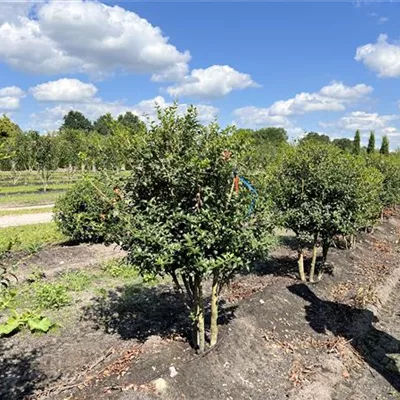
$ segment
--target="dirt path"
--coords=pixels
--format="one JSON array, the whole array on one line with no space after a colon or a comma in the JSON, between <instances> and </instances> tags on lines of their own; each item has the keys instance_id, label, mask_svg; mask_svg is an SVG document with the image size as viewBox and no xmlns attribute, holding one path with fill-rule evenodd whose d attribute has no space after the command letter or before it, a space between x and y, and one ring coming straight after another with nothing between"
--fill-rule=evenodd
<instances>
[{"instance_id":1,"label":"dirt path","mask_svg":"<svg viewBox=\"0 0 400 400\"><path fill-rule=\"evenodd\" d=\"M53 214L52 212L44 212L46 213L29 214L17 215L13 215L0 217L0 228L35 224L46 223L51 222Z\"/></svg>"},{"instance_id":2,"label":"dirt path","mask_svg":"<svg viewBox=\"0 0 400 400\"><path fill-rule=\"evenodd\" d=\"M15 211L24 210L39 209L43 209L47 208L54 207L55 204L48 204L44 205L28 206L15 207L1 206L0 207L0 211Z\"/></svg>"}]
</instances>

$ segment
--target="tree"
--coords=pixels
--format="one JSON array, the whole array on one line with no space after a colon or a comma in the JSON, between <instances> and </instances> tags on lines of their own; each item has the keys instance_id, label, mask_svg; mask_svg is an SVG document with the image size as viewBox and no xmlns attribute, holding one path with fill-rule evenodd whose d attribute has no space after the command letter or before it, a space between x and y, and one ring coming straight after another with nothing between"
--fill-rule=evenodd
<instances>
[{"instance_id":1,"label":"tree","mask_svg":"<svg viewBox=\"0 0 400 400\"><path fill-rule=\"evenodd\" d=\"M373 154L375 151L375 135L373 131L371 131L368 143L367 149L367 153L369 154Z\"/></svg>"},{"instance_id":2,"label":"tree","mask_svg":"<svg viewBox=\"0 0 400 400\"><path fill-rule=\"evenodd\" d=\"M109 113L102 115L94 122L93 126L94 130L103 135L111 135L114 133L113 132L112 128L115 120L114 119L110 113Z\"/></svg>"},{"instance_id":3,"label":"tree","mask_svg":"<svg viewBox=\"0 0 400 400\"><path fill-rule=\"evenodd\" d=\"M64 121L61 127L61 130L68 129L81 130L85 132L90 132L93 128L92 124L81 112L72 110L65 115L64 114L63 121Z\"/></svg>"},{"instance_id":4,"label":"tree","mask_svg":"<svg viewBox=\"0 0 400 400\"><path fill-rule=\"evenodd\" d=\"M294 231L299 240L298 253L298 262L300 278L305 281L303 246L305 242L311 239L313 244L313 254L310 273L310 281L313 282L316 262L318 241L322 241L323 252L322 257L325 262L333 236L338 234L347 235L355 232L377 208L379 203L379 192L381 188L381 175L375 169L366 167L363 160L344 153L334 146L310 141L287 152L272 171L270 184L272 200L284 227Z\"/></svg>"},{"instance_id":5,"label":"tree","mask_svg":"<svg viewBox=\"0 0 400 400\"><path fill-rule=\"evenodd\" d=\"M387 135L383 136L380 150L380 154L385 155L389 155L389 141Z\"/></svg>"},{"instance_id":6,"label":"tree","mask_svg":"<svg viewBox=\"0 0 400 400\"><path fill-rule=\"evenodd\" d=\"M330 139L328 135L322 134L316 133L318 132L311 132L313 131L309 132L300 140L300 143L304 143L309 141L313 141L325 143L330 143Z\"/></svg>"},{"instance_id":7,"label":"tree","mask_svg":"<svg viewBox=\"0 0 400 400\"><path fill-rule=\"evenodd\" d=\"M60 166L68 168L68 172L69 180L72 181L74 174L79 167L81 160L79 155L83 148L83 144L87 135L85 131L67 128L60 131L58 137L59 146L60 154ZM93 133L89 136L92 137Z\"/></svg>"},{"instance_id":8,"label":"tree","mask_svg":"<svg viewBox=\"0 0 400 400\"><path fill-rule=\"evenodd\" d=\"M352 153L353 152L353 148L354 146L353 141L347 138L340 138L332 140L332 144L334 145L341 149L343 151L348 153Z\"/></svg>"},{"instance_id":9,"label":"tree","mask_svg":"<svg viewBox=\"0 0 400 400\"><path fill-rule=\"evenodd\" d=\"M152 123L146 138L146 145L136 153L131 174L122 188L122 200L116 203L117 210L107 222L110 227L110 241L121 243L123 249L127 251L129 262L140 267L142 273L169 275L191 309L193 318L193 341L201 353L205 347L204 296L204 282L209 276L212 280L211 321L211 346L217 342L218 295L223 285L261 252L265 252L270 244L270 226L266 211L261 201L256 202L249 191L244 188L232 193L232 175L237 165L236 160L241 148L239 144L232 145L230 130L223 131L215 124L205 127L199 124L196 111L193 107L189 108L184 116L179 116L176 105L164 110L158 109L158 123ZM240 174L245 173L245 168L240 166Z\"/></svg>"},{"instance_id":10,"label":"tree","mask_svg":"<svg viewBox=\"0 0 400 400\"><path fill-rule=\"evenodd\" d=\"M393 155L386 156L381 154L371 154L368 158L368 164L382 173L383 177L383 186L380 195L381 206L380 207L381 215L383 215L383 209L387 207L392 207L399 203L400 199L400 159Z\"/></svg>"},{"instance_id":11,"label":"tree","mask_svg":"<svg viewBox=\"0 0 400 400\"><path fill-rule=\"evenodd\" d=\"M145 130L145 124L140 120L138 116L129 111L124 114L119 115L118 118L118 122L121 124L131 132L136 132Z\"/></svg>"},{"instance_id":12,"label":"tree","mask_svg":"<svg viewBox=\"0 0 400 400\"><path fill-rule=\"evenodd\" d=\"M361 151L361 140L360 131L358 130L356 130L353 143L353 154L355 155L359 155Z\"/></svg>"},{"instance_id":13,"label":"tree","mask_svg":"<svg viewBox=\"0 0 400 400\"><path fill-rule=\"evenodd\" d=\"M8 116L4 114L0 119L0 140L9 138L15 136L19 133L21 133L21 130L19 126L13 122L11 120Z\"/></svg>"},{"instance_id":14,"label":"tree","mask_svg":"<svg viewBox=\"0 0 400 400\"><path fill-rule=\"evenodd\" d=\"M43 185L43 190L46 191L52 174L57 168L59 164L60 158L60 153L59 148L57 145L57 138L53 136L48 135L39 136L37 143L36 162L38 171L40 175Z\"/></svg>"},{"instance_id":15,"label":"tree","mask_svg":"<svg viewBox=\"0 0 400 400\"><path fill-rule=\"evenodd\" d=\"M239 141L246 142L246 151L244 154L244 158L246 158L246 162L251 166L254 171L263 169L274 161L282 149L286 146L288 146L288 138L286 130L282 128L270 127L257 130L247 129L238 129L233 132L233 136L239 140Z\"/></svg>"}]
</instances>

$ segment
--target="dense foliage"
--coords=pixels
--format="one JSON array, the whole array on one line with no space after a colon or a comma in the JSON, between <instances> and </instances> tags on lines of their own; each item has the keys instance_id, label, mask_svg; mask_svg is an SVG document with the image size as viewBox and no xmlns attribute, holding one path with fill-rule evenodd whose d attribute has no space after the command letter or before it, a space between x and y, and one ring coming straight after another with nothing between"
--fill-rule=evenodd
<instances>
[{"instance_id":1,"label":"dense foliage","mask_svg":"<svg viewBox=\"0 0 400 400\"><path fill-rule=\"evenodd\" d=\"M60 230L74 241L81 242L101 242L105 240L107 228L105 222L106 216L113 208L116 197L112 187L104 180L88 178L82 180L77 183L62 196L58 199L55 206L54 215L55 220Z\"/></svg>"},{"instance_id":2,"label":"dense foliage","mask_svg":"<svg viewBox=\"0 0 400 400\"><path fill-rule=\"evenodd\" d=\"M128 253L128 260L139 267L142 273L170 275L180 293L185 292L186 301L192 311L194 334L193 339L196 346L203 352L205 344L203 281L210 277L213 282L211 311L211 345L215 345L217 338L218 294L224 284L259 255L267 251L271 240L268 215L261 201L251 208L253 199L251 193L244 188L232 193L233 173L237 167L242 175L246 169L236 163L241 149L239 143L231 141L230 130L223 131L215 124L205 127L198 123L195 109L190 108L184 116L177 116L176 106L159 112L159 121L151 126L147 134L146 145L140 154L136 154L136 162L123 188L123 199L118 204L117 216L109 226L115 230L111 235Z\"/></svg>"},{"instance_id":3,"label":"dense foliage","mask_svg":"<svg viewBox=\"0 0 400 400\"><path fill-rule=\"evenodd\" d=\"M305 280L303 261L303 242L312 239L315 253L319 238L323 244L323 257L325 260L332 238L336 235L347 235L352 234L359 228L369 223L370 216L379 211L379 194L381 190L381 177L378 171L367 167L363 161L342 152L334 146L312 141L306 141L301 145L288 151L277 164L272 171L270 185L272 199L283 226L294 231L299 239L299 270L301 279ZM315 256L311 266L310 280L314 281Z\"/></svg>"}]
</instances>

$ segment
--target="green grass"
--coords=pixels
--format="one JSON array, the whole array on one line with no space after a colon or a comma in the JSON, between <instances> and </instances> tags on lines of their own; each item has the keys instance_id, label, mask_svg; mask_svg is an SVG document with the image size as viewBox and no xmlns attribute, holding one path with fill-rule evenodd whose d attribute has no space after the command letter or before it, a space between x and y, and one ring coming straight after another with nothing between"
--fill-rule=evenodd
<instances>
[{"instance_id":1,"label":"green grass","mask_svg":"<svg viewBox=\"0 0 400 400\"><path fill-rule=\"evenodd\" d=\"M36 208L31 209L13 210L1 210L0 208L0 217L7 216L23 215L28 214L37 214L51 212L53 211L53 207L47 207L43 208L36 209Z\"/></svg>"},{"instance_id":2,"label":"green grass","mask_svg":"<svg viewBox=\"0 0 400 400\"><path fill-rule=\"evenodd\" d=\"M27 251L31 253L37 252L39 250L44 246L50 244L56 244L68 239L63 234L59 232L54 222L49 223L37 224L3 228L0 229L0 252L6 250L11 242L13 243L11 251Z\"/></svg>"},{"instance_id":3,"label":"green grass","mask_svg":"<svg viewBox=\"0 0 400 400\"><path fill-rule=\"evenodd\" d=\"M71 291L78 292L82 291L88 287L94 277L93 275L91 276L87 273L83 271L74 271L72 272L67 272L61 275L60 279L59 279L61 283Z\"/></svg>"},{"instance_id":4,"label":"green grass","mask_svg":"<svg viewBox=\"0 0 400 400\"><path fill-rule=\"evenodd\" d=\"M19 194L28 193L42 192L43 190L43 186L41 185L19 185L17 186L6 186L0 187L0 194L14 194L21 193ZM50 191L58 190L58 191L62 190L66 190L72 186L71 184L67 183L60 183L56 184L52 184L48 185L47 190Z\"/></svg>"},{"instance_id":5,"label":"green grass","mask_svg":"<svg viewBox=\"0 0 400 400\"><path fill-rule=\"evenodd\" d=\"M16 194L12 194L8 195L0 196L0 206L4 207L9 206L7 207L29 206L50 204L55 202L56 200L63 192L47 192L45 193L38 193Z\"/></svg>"}]
</instances>

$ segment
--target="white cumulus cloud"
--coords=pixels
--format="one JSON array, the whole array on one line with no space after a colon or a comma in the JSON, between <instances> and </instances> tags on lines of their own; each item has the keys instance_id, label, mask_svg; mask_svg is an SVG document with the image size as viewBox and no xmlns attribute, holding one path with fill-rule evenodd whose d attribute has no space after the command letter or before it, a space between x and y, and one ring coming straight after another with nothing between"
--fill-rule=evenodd
<instances>
[{"instance_id":1,"label":"white cumulus cloud","mask_svg":"<svg viewBox=\"0 0 400 400\"><path fill-rule=\"evenodd\" d=\"M97 87L90 83L85 83L77 79L72 79L64 78L54 81L50 81L46 83L40 84L30 89L30 91L35 98L40 101L76 102L85 102L93 99L98 90Z\"/></svg>"},{"instance_id":2,"label":"white cumulus cloud","mask_svg":"<svg viewBox=\"0 0 400 400\"><path fill-rule=\"evenodd\" d=\"M73 2L53 1L37 5L33 16L23 12L20 16L0 25L0 58L12 66L25 71L46 74L81 72L96 76L102 76L120 70L134 73L153 74L156 80L182 78L187 72L187 64L190 59L189 51L181 52L167 40L159 28L152 25L145 19L132 12L118 6L110 6L102 3L78 0Z\"/></svg>"},{"instance_id":3,"label":"white cumulus cloud","mask_svg":"<svg viewBox=\"0 0 400 400\"><path fill-rule=\"evenodd\" d=\"M103 114L110 113L115 117L129 111L139 116L145 122L147 118L156 119L156 104L163 108L173 104L168 102L162 96L158 96L152 99L143 100L133 105L128 105L121 102L107 102L97 98L90 102L82 103L64 103L51 107L47 107L42 111L35 113L31 115L31 125L37 129L44 130L55 130L63 123L63 116L71 110L76 110L81 112L88 118L93 121ZM201 104L197 104L196 107L197 108L199 121L203 123L209 123L216 117L219 111L216 107L209 105ZM181 114L185 112L189 105L187 104L179 104L178 111Z\"/></svg>"},{"instance_id":4,"label":"white cumulus cloud","mask_svg":"<svg viewBox=\"0 0 400 400\"><path fill-rule=\"evenodd\" d=\"M302 115L313 112L322 111L344 111L347 106L355 103L365 97L373 91L373 87L363 84L358 84L354 86L347 86L341 82L333 81L328 85L323 87L317 92L312 93L304 92L297 94L292 98L285 100L281 100L274 102L270 107L255 107L251 106L239 108L234 111L234 116L238 119L238 123L243 126L257 127L264 126L278 126L287 127L292 125L289 117L297 115Z\"/></svg>"},{"instance_id":5,"label":"white cumulus cloud","mask_svg":"<svg viewBox=\"0 0 400 400\"><path fill-rule=\"evenodd\" d=\"M238 90L253 87L260 87L256 82L255 83L249 74L241 73L227 65L214 65L204 69L193 69L190 74L181 82L167 88L167 92L174 97L180 97L189 96L203 98L215 98L224 96L230 93L234 90Z\"/></svg>"},{"instance_id":6,"label":"white cumulus cloud","mask_svg":"<svg viewBox=\"0 0 400 400\"><path fill-rule=\"evenodd\" d=\"M25 96L25 92L21 88L14 86L6 87L0 89L0 111L10 111L18 109L20 106L20 100Z\"/></svg>"},{"instance_id":7,"label":"white cumulus cloud","mask_svg":"<svg viewBox=\"0 0 400 400\"><path fill-rule=\"evenodd\" d=\"M388 43L388 36L382 33L378 38L376 43L370 43L357 48L355 58L356 61L363 62L366 67L377 73L379 77L400 77L400 44Z\"/></svg>"},{"instance_id":8,"label":"white cumulus cloud","mask_svg":"<svg viewBox=\"0 0 400 400\"><path fill-rule=\"evenodd\" d=\"M340 118L336 125L340 128L347 130L354 131L358 129L366 131L377 130L381 130L385 128L389 122L399 119L399 116L395 115L381 115L377 113L370 113L362 111L356 111L349 113Z\"/></svg>"}]
</instances>

